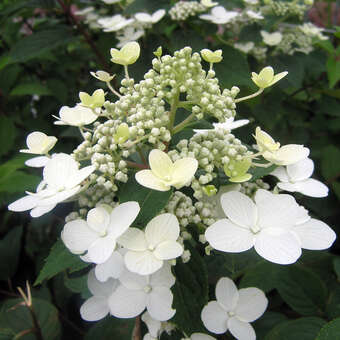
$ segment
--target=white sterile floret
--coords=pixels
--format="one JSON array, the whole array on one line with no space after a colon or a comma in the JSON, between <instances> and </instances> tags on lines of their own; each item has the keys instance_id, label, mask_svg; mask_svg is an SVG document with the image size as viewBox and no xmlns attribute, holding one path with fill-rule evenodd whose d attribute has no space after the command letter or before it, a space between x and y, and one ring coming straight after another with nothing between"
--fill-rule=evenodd
<instances>
[{"instance_id":1,"label":"white sterile floret","mask_svg":"<svg viewBox=\"0 0 340 340\"><path fill-rule=\"evenodd\" d=\"M186 338L182 338L181 340L216 340L215 338L209 335L201 333L192 333L190 337Z\"/></svg>"},{"instance_id":2,"label":"white sterile floret","mask_svg":"<svg viewBox=\"0 0 340 340\"><path fill-rule=\"evenodd\" d=\"M95 72L92 72L91 70L90 74L97 79L104 82L108 82L112 80L114 77L114 75L111 76L110 74L105 71L99 70Z\"/></svg>"},{"instance_id":3,"label":"white sterile floret","mask_svg":"<svg viewBox=\"0 0 340 340\"><path fill-rule=\"evenodd\" d=\"M266 31L262 30L260 32L263 39L264 43L270 46L275 46L279 44L282 40L283 37L281 33L280 32L276 32L270 33Z\"/></svg>"},{"instance_id":4,"label":"white sterile floret","mask_svg":"<svg viewBox=\"0 0 340 340\"><path fill-rule=\"evenodd\" d=\"M244 43L236 43L235 42L234 47L237 49L245 53L247 53L251 51L255 46L256 45L252 42L246 42Z\"/></svg>"},{"instance_id":5,"label":"white sterile floret","mask_svg":"<svg viewBox=\"0 0 340 340\"><path fill-rule=\"evenodd\" d=\"M230 22L238 16L239 16L239 13L235 11L228 11L222 6L217 6L213 8L212 7L211 14L203 14L199 16L201 19L209 21L216 24L225 24Z\"/></svg>"},{"instance_id":6,"label":"white sterile floret","mask_svg":"<svg viewBox=\"0 0 340 340\"><path fill-rule=\"evenodd\" d=\"M255 131L255 135L254 137L256 140L258 148L264 158L270 162L277 165L288 165L296 163L299 161L307 158L310 152L308 148L304 147L303 145L291 144L285 145L280 147L280 143L276 142L269 134L257 127Z\"/></svg>"},{"instance_id":7,"label":"white sterile floret","mask_svg":"<svg viewBox=\"0 0 340 340\"><path fill-rule=\"evenodd\" d=\"M130 26L125 28L124 29L118 36L118 33L116 37L119 41L119 42L116 46L119 48L123 47L125 45L130 42L136 41L141 37L144 35L145 31L142 29L138 29L134 27Z\"/></svg>"},{"instance_id":8,"label":"white sterile floret","mask_svg":"<svg viewBox=\"0 0 340 340\"><path fill-rule=\"evenodd\" d=\"M19 212L29 210L32 217L38 217L50 211L59 203L73 196L82 190L80 183L84 180L95 170L95 166L88 166L79 170L79 163L74 160L71 156L63 153L58 154L53 154L46 164L43 171L43 180L39 185L36 193L27 192L28 195L12 203L8 207L9 210Z\"/></svg>"},{"instance_id":9,"label":"white sterile floret","mask_svg":"<svg viewBox=\"0 0 340 340\"><path fill-rule=\"evenodd\" d=\"M123 248L113 252L109 258L105 262L95 265L95 275L97 279L101 282L105 282L111 278L118 279L122 273L125 267L124 261L124 257L123 257L126 252ZM91 259L87 254L81 257L85 262L91 262Z\"/></svg>"},{"instance_id":10,"label":"white sterile floret","mask_svg":"<svg viewBox=\"0 0 340 340\"><path fill-rule=\"evenodd\" d=\"M226 119L226 122L222 123L212 123L212 124L214 127L214 129L193 129L193 131L197 134L202 134L206 133L210 131L225 130L231 131L232 130L243 126L248 124L250 122L247 119L239 120L234 121L234 117L233 117Z\"/></svg>"},{"instance_id":11,"label":"white sterile floret","mask_svg":"<svg viewBox=\"0 0 340 340\"><path fill-rule=\"evenodd\" d=\"M147 310L146 312L144 312L141 318L142 320L147 326L149 333L148 333L144 335L143 340L158 340L163 330L161 321L153 319Z\"/></svg>"},{"instance_id":12,"label":"white sterile floret","mask_svg":"<svg viewBox=\"0 0 340 340\"><path fill-rule=\"evenodd\" d=\"M106 4L112 4L120 2L122 0L101 0Z\"/></svg>"},{"instance_id":13,"label":"white sterile floret","mask_svg":"<svg viewBox=\"0 0 340 340\"><path fill-rule=\"evenodd\" d=\"M254 330L250 323L261 317L265 311L268 305L268 301L263 291L255 287L245 288L239 290L231 279L225 277L220 279L217 283L215 292L216 296L216 300L210 301L203 309L201 313L201 318L205 327L210 331L216 334L222 334L229 330L232 335L239 340L256 340L256 335Z\"/></svg>"},{"instance_id":14,"label":"white sterile floret","mask_svg":"<svg viewBox=\"0 0 340 340\"><path fill-rule=\"evenodd\" d=\"M114 32L119 30L133 23L135 19L127 19L121 15L119 14L118 14L111 17L105 17L98 20L98 23L102 28L104 32Z\"/></svg>"},{"instance_id":15,"label":"white sterile floret","mask_svg":"<svg viewBox=\"0 0 340 340\"><path fill-rule=\"evenodd\" d=\"M152 24L154 24L158 22L163 18L166 13L167 12L163 9L159 9L151 15L147 13L142 12L138 13L135 14L135 19L141 23Z\"/></svg>"},{"instance_id":16,"label":"white sterile floret","mask_svg":"<svg viewBox=\"0 0 340 340\"><path fill-rule=\"evenodd\" d=\"M176 311L171 308L173 300L173 295L170 289L175 284L175 277L172 275L170 266L167 262L162 268L152 275L139 275L131 272L125 269L124 273L119 277L120 284L118 287L109 299L110 312L114 316L120 318L132 318L141 314L144 311L145 307L152 318L159 321L166 321L173 317Z\"/></svg>"},{"instance_id":17,"label":"white sterile floret","mask_svg":"<svg viewBox=\"0 0 340 340\"><path fill-rule=\"evenodd\" d=\"M164 261L174 259L182 255L183 251L183 246L177 242L180 230L178 221L175 215L168 213L155 216L147 225L144 233L142 230L135 228L130 228L118 239L118 243L129 250L125 255L124 260L129 271L142 275L146 275L154 273L163 266Z\"/></svg>"},{"instance_id":18,"label":"white sterile floret","mask_svg":"<svg viewBox=\"0 0 340 340\"><path fill-rule=\"evenodd\" d=\"M29 134L26 139L26 142L28 149L21 149L20 152L25 153L37 154L42 155L46 154L53 148L57 141L57 138L53 136L48 136L44 133L36 131Z\"/></svg>"},{"instance_id":19,"label":"white sterile floret","mask_svg":"<svg viewBox=\"0 0 340 340\"><path fill-rule=\"evenodd\" d=\"M97 280L94 273L94 270L91 270L88 275L87 285L89 290L93 296L86 300L83 304L80 309L81 318L87 321L97 321L105 317L110 311L108 302L109 298L118 286L119 282L118 280L110 279L104 283Z\"/></svg>"},{"instance_id":20,"label":"white sterile floret","mask_svg":"<svg viewBox=\"0 0 340 340\"><path fill-rule=\"evenodd\" d=\"M110 214L106 209L108 207L97 207L90 210L87 215L87 220L78 219L67 223L62 232L61 237L67 248L74 254L82 254L87 251L86 256L87 260L98 264L103 263L109 259L115 249L117 238L125 232L136 218L140 210L139 203L132 201L123 203L114 208Z\"/></svg>"},{"instance_id":21,"label":"white sterile floret","mask_svg":"<svg viewBox=\"0 0 340 340\"><path fill-rule=\"evenodd\" d=\"M198 167L198 161L193 158L187 157L177 160L173 163L169 156L164 152L154 148L149 155L149 163L151 170L142 170L136 173L135 177L137 182L143 186L160 191L168 191L173 186L178 189L190 183Z\"/></svg>"},{"instance_id":22,"label":"white sterile floret","mask_svg":"<svg viewBox=\"0 0 340 340\"><path fill-rule=\"evenodd\" d=\"M274 71L272 67L271 66L267 66L261 70L259 74L257 74L254 72L252 72L252 80L258 87L263 89L271 86L286 76L289 72L285 71L278 74L274 75Z\"/></svg>"},{"instance_id":23,"label":"white sterile floret","mask_svg":"<svg viewBox=\"0 0 340 340\"><path fill-rule=\"evenodd\" d=\"M270 174L276 177L281 181L276 184L280 189L291 192L299 192L307 196L314 197L326 197L328 194L328 187L320 181L310 178L314 170L314 162L310 158L306 158L296 163L289 165L285 168L286 167L278 167Z\"/></svg>"},{"instance_id":24,"label":"white sterile floret","mask_svg":"<svg viewBox=\"0 0 340 340\"><path fill-rule=\"evenodd\" d=\"M251 10L247 10L246 13L247 16L252 19L256 20L260 20L264 19L263 15L259 12L256 12Z\"/></svg>"},{"instance_id":25,"label":"white sterile floret","mask_svg":"<svg viewBox=\"0 0 340 340\"><path fill-rule=\"evenodd\" d=\"M53 123L56 125L67 125L80 127L86 125L93 123L98 117L93 111L92 109L85 107L81 105L77 105L74 107L63 106L59 112L59 118L54 116L58 120Z\"/></svg>"},{"instance_id":26,"label":"white sterile floret","mask_svg":"<svg viewBox=\"0 0 340 340\"><path fill-rule=\"evenodd\" d=\"M112 58L111 59L112 62L118 64L126 66L135 63L138 58L139 58L140 54L140 47L138 43L136 42L129 42L123 46L120 50L114 49L116 48L111 48L110 53Z\"/></svg>"}]
</instances>

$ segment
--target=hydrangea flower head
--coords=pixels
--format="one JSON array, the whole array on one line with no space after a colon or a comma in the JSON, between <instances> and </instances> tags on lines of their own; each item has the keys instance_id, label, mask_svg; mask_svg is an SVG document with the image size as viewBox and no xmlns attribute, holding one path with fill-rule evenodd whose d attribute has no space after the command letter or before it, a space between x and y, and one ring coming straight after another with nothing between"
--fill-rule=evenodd
<instances>
[{"instance_id":1,"label":"hydrangea flower head","mask_svg":"<svg viewBox=\"0 0 340 340\"><path fill-rule=\"evenodd\" d=\"M274 75L274 71L272 67L271 66L267 66L261 70L259 74L257 74L254 72L252 72L252 80L259 88L263 89L271 86L286 76L288 73L287 71Z\"/></svg>"},{"instance_id":2,"label":"hydrangea flower head","mask_svg":"<svg viewBox=\"0 0 340 340\"><path fill-rule=\"evenodd\" d=\"M110 52L111 54L111 61L114 63L126 66L132 64L134 64L139 57L140 53L140 47L138 43L136 42L129 42L123 46L120 50L114 49L116 48L111 48Z\"/></svg>"},{"instance_id":3,"label":"hydrangea flower head","mask_svg":"<svg viewBox=\"0 0 340 340\"><path fill-rule=\"evenodd\" d=\"M239 290L231 279L224 277L217 282L215 293L216 297L216 301L211 301L202 309L201 318L205 327L210 331L216 334L221 334L229 330L232 335L239 340L256 340L256 335L254 330L250 323L259 318L265 311L268 305L268 301L264 293L259 288L244 288Z\"/></svg>"},{"instance_id":4,"label":"hydrangea flower head","mask_svg":"<svg viewBox=\"0 0 340 340\"><path fill-rule=\"evenodd\" d=\"M198 163L196 159L188 157L177 160L173 163L169 156L164 152L154 148L149 155L149 160L150 170L142 170L136 173L135 177L137 182L142 185L149 188L160 191L168 191L172 185L177 189L179 189L189 183L192 179L198 167Z\"/></svg>"}]
</instances>

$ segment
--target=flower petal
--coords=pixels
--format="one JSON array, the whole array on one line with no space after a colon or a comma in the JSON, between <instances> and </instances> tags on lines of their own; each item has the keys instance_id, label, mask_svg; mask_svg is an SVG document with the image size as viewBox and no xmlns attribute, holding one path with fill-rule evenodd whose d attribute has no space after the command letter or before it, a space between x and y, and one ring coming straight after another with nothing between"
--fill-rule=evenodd
<instances>
[{"instance_id":1,"label":"flower petal","mask_svg":"<svg viewBox=\"0 0 340 340\"><path fill-rule=\"evenodd\" d=\"M162 191L166 191L170 190L170 185L168 185L164 184L162 180L155 176L151 170L141 170L135 174L135 178L138 183L143 186L154 190Z\"/></svg>"},{"instance_id":2,"label":"flower petal","mask_svg":"<svg viewBox=\"0 0 340 340\"><path fill-rule=\"evenodd\" d=\"M303 159L307 158L310 152L308 148L304 147L302 146L304 145L288 144L290 145L285 145L283 146L278 150L274 152L267 155L267 153L263 154L264 158L265 158L275 164L280 165L289 165L297 162Z\"/></svg>"},{"instance_id":3,"label":"flower petal","mask_svg":"<svg viewBox=\"0 0 340 340\"><path fill-rule=\"evenodd\" d=\"M157 286L162 286L170 288L171 287L175 284L175 278L172 273L170 264L168 262L164 262L163 266L157 271L150 276L150 284L152 287Z\"/></svg>"},{"instance_id":4,"label":"flower petal","mask_svg":"<svg viewBox=\"0 0 340 340\"><path fill-rule=\"evenodd\" d=\"M269 261L274 263L283 264L290 264L296 262L301 255L301 247L299 242L293 234L289 232L285 232L285 230L280 228L266 228L258 234L256 238L254 247L257 253L264 258ZM281 231L281 235L276 234Z\"/></svg>"},{"instance_id":5,"label":"flower petal","mask_svg":"<svg viewBox=\"0 0 340 340\"><path fill-rule=\"evenodd\" d=\"M80 313L83 320L90 321L97 321L105 317L109 312L109 310L108 301L106 297L98 296L93 296L86 300L80 308Z\"/></svg>"},{"instance_id":6,"label":"flower petal","mask_svg":"<svg viewBox=\"0 0 340 340\"><path fill-rule=\"evenodd\" d=\"M191 181L196 171L198 166L198 162L196 159L187 157L188 158L183 158L176 161L175 162L173 166L172 182L171 182L174 187L175 185L176 189L178 189L182 187Z\"/></svg>"},{"instance_id":7,"label":"flower petal","mask_svg":"<svg viewBox=\"0 0 340 340\"><path fill-rule=\"evenodd\" d=\"M55 208L56 204L50 204L52 205L38 206L36 207L31 210L30 215L35 218L38 217L39 217L49 212Z\"/></svg>"},{"instance_id":8,"label":"flower petal","mask_svg":"<svg viewBox=\"0 0 340 340\"><path fill-rule=\"evenodd\" d=\"M236 253L245 251L253 247L254 242L254 238L253 234L250 230L240 227L229 220L225 219L221 219L216 222L206 229L205 236L210 245L215 249L222 251Z\"/></svg>"},{"instance_id":9,"label":"flower petal","mask_svg":"<svg viewBox=\"0 0 340 340\"><path fill-rule=\"evenodd\" d=\"M145 229L145 237L147 241L149 246L155 247L159 244L165 241L175 241L178 239L180 230L178 221L175 215L170 213L166 213L157 216L152 219L147 225Z\"/></svg>"},{"instance_id":10,"label":"flower petal","mask_svg":"<svg viewBox=\"0 0 340 340\"><path fill-rule=\"evenodd\" d=\"M164 179L168 176L172 176L173 166L173 164L170 158L166 153L162 151L157 149L154 149L150 152L149 157L149 163L152 173L160 179Z\"/></svg>"},{"instance_id":11,"label":"flower petal","mask_svg":"<svg viewBox=\"0 0 340 340\"><path fill-rule=\"evenodd\" d=\"M294 183L278 183L278 186L280 189L292 192L299 192L307 196L319 198L328 196L328 192L329 190L327 186L321 182L317 180L310 178L306 179L306 180Z\"/></svg>"},{"instance_id":12,"label":"flower petal","mask_svg":"<svg viewBox=\"0 0 340 340\"><path fill-rule=\"evenodd\" d=\"M148 284L149 278L148 276L142 275L137 274L132 272L125 268L124 269L119 279L119 280L123 286L124 285L127 289L132 290L143 290L146 285Z\"/></svg>"},{"instance_id":13,"label":"flower petal","mask_svg":"<svg viewBox=\"0 0 340 340\"><path fill-rule=\"evenodd\" d=\"M225 310L226 311L231 311L235 308L238 301L239 296L237 288L234 282L230 279L226 277L220 279L219 280L216 285L215 294L216 292L216 298L218 302Z\"/></svg>"},{"instance_id":14,"label":"flower petal","mask_svg":"<svg viewBox=\"0 0 340 340\"><path fill-rule=\"evenodd\" d=\"M258 219L257 224L262 228L268 228L272 227L287 228L294 226L297 220L297 217L299 213L299 206L296 202L293 196L285 194L274 194L266 190L258 189L255 195L255 200L258 210Z\"/></svg>"},{"instance_id":15,"label":"flower petal","mask_svg":"<svg viewBox=\"0 0 340 340\"><path fill-rule=\"evenodd\" d=\"M61 235L62 240L67 248L73 253L80 254L86 251L92 243L94 243L98 238L98 234L89 228L87 224L84 220L79 219L69 222L65 225Z\"/></svg>"},{"instance_id":16,"label":"flower petal","mask_svg":"<svg viewBox=\"0 0 340 340\"><path fill-rule=\"evenodd\" d=\"M71 189L66 189L50 196L40 200L39 205L45 205L43 206L51 205L55 205L66 200L67 199L77 194L80 190L81 189L80 186L77 186ZM38 192L37 196L43 195L43 193L42 192ZM45 189L44 191L47 190L49 189Z\"/></svg>"},{"instance_id":17,"label":"flower petal","mask_svg":"<svg viewBox=\"0 0 340 340\"><path fill-rule=\"evenodd\" d=\"M95 273L96 277L99 281L104 282L108 280L109 278L113 278L118 279L122 273L124 269L124 260L122 255L117 251L114 251L108 260L101 264L97 264L95 268Z\"/></svg>"},{"instance_id":18,"label":"flower petal","mask_svg":"<svg viewBox=\"0 0 340 340\"><path fill-rule=\"evenodd\" d=\"M147 251L142 251L138 252L132 251L127 252L124 258L126 266L131 272L140 274L141 275L147 275L151 274L155 272L162 267L163 261L156 258L151 251L145 250Z\"/></svg>"},{"instance_id":19,"label":"flower petal","mask_svg":"<svg viewBox=\"0 0 340 340\"><path fill-rule=\"evenodd\" d=\"M72 188L76 186L82 182L84 180L93 172L94 172L95 168L94 166L88 166L78 170L69 177L66 182L65 185L66 188Z\"/></svg>"},{"instance_id":20,"label":"flower petal","mask_svg":"<svg viewBox=\"0 0 340 340\"><path fill-rule=\"evenodd\" d=\"M136 218L140 210L139 203L134 201L130 201L121 204L114 208L110 216L110 225L108 229L110 235L116 238L122 235L126 231Z\"/></svg>"},{"instance_id":21,"label":"flower petal","mask_svg":"<svg viewBox=\"0 0 340 340\"><path fill-rule=\"evenodd\" d=\"M90 210L89 211L87 215L87 223L90 228L97 233L101 234L105 234L109 223L110 217L110 215L104 207L99 206Z\"/></svg>"},{"instance_id":22,"label":"flower petal","mask_svg":"<svg viewBox=\"0 0 340 340\"><path fill-rule=\"evenodd\" d=\"M247 196L237 191L232 191L226 193L221 196L221 204L224 211L226 215L231 221L240 226L248 229L255 225L257 218L257 210L255 205L253 201Z\"/></svg>"},{"instance_id":23,"label":"flower petal","mask_svg":"<svg viewBox=\"0 0 340 340\"><path fill-rule=\"evenodd\" d=\"M40 157L35 157L30 159L26 161L25 160L25 165L32 167L44 167L50 159L49 157L43 156L38 156Z\"/></svg>"},{"instance_id":24,"label":"flower petal","mask_svg":"<svg viewBox=\"0 0 340 340\"><path fill-rule=\"evenodd\" d=\"M217 301L210 301L202 310L201 314L201 318L204 325L210 332L217 334L221 334L226 332L228 328L228 327L227 323L229 318L227 312L219 305Z\"/></svg>"},{"instance_id":25,"label":"flower petal","mask_svg":"<svg viewBox=\"0 0 340 340\"><path fill-rule=\"evenodd\" d=\"M165 241L159 244L153 252L156 257L157 258L161 260L167 260L174 259L182 255L183 251L183 246L177 242L173 241L169 240L171 241Z\"/></svg>"},{"instance_id":26,"label":"flower petal","mask_svg":"<svg viewBox=\"0 0 340 340\"><path fill-rule=\"evenodd\" d=\"M116 290L110 297L108 301L109 306L111 314L116 317L121 318L130 318L135 317L142 313L146 306L147 295L144 291L140 290L130 290L121 284Z\"/></svg>"},{"instance_id":27,"label":"flower petal","mask_svg":"<svg viewBox=\"0 0 340 340\"><path fill-rule=\"evenodd\" d=\"M313 174L314 168L314 162L309 158L305 158L296 163L287 166L287 172L289 177L291 181L295 182L304 180L308 178Z\"/></svg>"},{"instance_id":28,"label":"flower petal","mask_svg":"<svg viewBox=\"0 0 340 340\"><path fill-rule=\"evenodd\" d=\"M228 327L230 332L236 339L241 340L255 340L256 338L256 334L252 326L247 322L240 321L237 317L233 317L228 320Z\"/></svg>"},{"instance_id":29,"label":"flower petal","mask_svg":"<svg viewBox=\"0 0 340 340\"><path fill-rule=\"evenodd\" d=\"M152 288L152 290L148 296L148 301L147 299L146 307L151 317L157 320L162 321L166 321L172 318L177 311L171 308L173 300L173 295L169 288L165 287L158 286Z\"/></svg>"},{"instance_id":30,"label":"flower petal","mask_svg":"<svg viewBox=\"0 0 340 340\"><path fill-rule=\"evenodd\" d=\"M117 242L124 247L130 250L137 251L143 251L147 249L148 248L146 239L145 238L145 233L139 229L135 228L129 228L126 232L117 239Z\"/></svg>"},{"instance_id":31,"label":"flower petal","mask_svg":"<svg viewBox=\"0 0 340 340\"><path fill-rule=\"evenodd\" d=\"M191 340L217 340L209 335L201 333L193 333L190 337Z\"/></svg>"},{"instance_id":32,"label":"flower petal","mask_svg":"<svg viewBox=\"0 0 340 340\"><path fill-rule=\"evenodd\" d=\"M280 181L285 183L288 182L289 182L288 174L286 168L282 166L276 168L269 174L276 177L280 180Z\"/></svg>"},{"instance_id":33,"label":"flower petal","mask_svg":"<svg viewBox=\"0 0 340 340\"><path fill-rule=\"evenodd\" d=\"M30 195L23 197L15 201L8 206L8 210L16 212L20 212L28 210L30 210L35 207L36 207L38 203L40 200L41 199L36 196L33 196Z\"/></svg>"},{"instance_id":34,"label":"flower petal","mask_svg":"<svg viewBox=\"0 0 340 340\"><path fill-rule=\"evenodd\" d=\"M111 278L105 282L101 282L96 278L94 269L93 269L89 272L88 276L87 283L89 291L95 296L109 297L118 286L119 285L119 281Z\"/></svg>"},{"instance_id":35,"label":"flower petal","mask_svg":"<svg viewBox=\"0 0 340 340\"><path fill-rule=\"evenodd\" d=\"M301 247L305 249L314 250L322 250L331 247L336 238L336 234L328 225L321 221L313 218L300 225L296 226L293 230L298 236L301 242Z\"/></svg>"},{"instance_id":36,"label":"flower petal","mask_svg":"<svg viewBox=\"0 0 340 340\"><path fill-rule=\"evenodd\" d=\"M153 338L157 338L161 329L161 322L152 318L148 312L147 310L146 312L144 312L141 318L143 322L147 325L148 330L150 334L150 335L149 339L152 340ZM144 335L144 337L143 340L145 340L146 339Z\"/></svg>"},{"instance_id":37,"label":"flower petal","mask_svg":"<svg viewBox=\"0 0 340 340\"><path fill-rule=\"evenodd\" d=\"M238 291L239 295L239 299L235 310L234 311L237 316L241 321L248 322L252 322L259 318L265 311L268 305L268 301L263 291L257 288L243 288Z\"/></svg>"},{"instance_id":38,"label":"flower petal","mask_svg":"<svg viewBox=\"0 0 340 340\"><path fill-rule=\"evenodd\" d=\"M107 237L99 237L96 241L92 243L88 249L88 253L87 254L88 256L94 263L99 264L103 263L109 259L113 252L116 246L116 242L115 239L109 236L105 236Z\"/></svg>"}]
</instances>

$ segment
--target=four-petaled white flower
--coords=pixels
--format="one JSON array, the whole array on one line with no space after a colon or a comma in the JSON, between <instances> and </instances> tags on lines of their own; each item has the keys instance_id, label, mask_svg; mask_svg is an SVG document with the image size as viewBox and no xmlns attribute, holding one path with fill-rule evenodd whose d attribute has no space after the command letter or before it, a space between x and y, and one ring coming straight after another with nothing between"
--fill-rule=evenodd
<instances>
[{"instance_id":1,"label":"four-petaled white flower","mask_svg":"<svg viewBox=\"0 0 340 340\"><path fill-rule=\"evenodd\" d=\"M264 158L270 162L277 165L288 165L296 163L299 161L307 158L309 154L310 150L302 145L292 144L285 145L280 147L280 143L276 142L269 134L257 127L256 129L256 133L254 137L256 140L258 148Z\"/></svg>"},{"instance_id":2,"label":"four-petaled white flower","mask_svg":"<svg viewBox=\"0 0 340 340\"><path fill-rule=\"evenodd\" d=\"M280 264L292 264L301 256L301 248L316 250L326 249L330 247L336 238L334 231L326 224L318 220L312 219L304 213L301 215L301 208L292 196L284 194L275 194L259 188L255 195L255 203L247 196L239 192L229 192L221 196L221 204L227 219L222 219L209 226L205 233L206 239L214 249L234 253L242 252L254 247L257 253L268 261Z\"/></svg>"},{"instance_id":3,"label":"four-petaled white flower","mask_svg":"<svg viewBox=\"0 0 340 340\"><path fill-rule=\"evenodd\" d=\"M109 298L118 286L120 281L114 279L110 279L106 282L102 282L98 281L95 275L94 270L91 270L88 275L88 279L87 282L89 291L91 292L93 296L86 300L82 305L80 309L81 318L87 321L97 321L105 317L110 312L109 307Z\"/></svg>"},{"instance_id":4,"label":"four-petaled white flower","mask_svg":"<svg viewBox=\"0 0 340 340\"><path fill-rule=\"evenodd\" d=\"M243 43L236 43L235 42L234 47L237 49L245 53L247 53L251 51L255 46L256 45L252 42L245 42Z\"/></svg>"},{"instance_id":5,"label":"four-petaled white flower","mask_svg":"<svg viewBox=\"0 0 340 340\"><path fill-rule=\"evenodd\" d=\"M249 122L250 121L246 119L238 120L234 121L234 117L233 117L226 119L226 122L222 123L212 123L212 124L214 127L214 129L193 129L193 131L197 134L204 134L209 132L210 131L219 130L219 129L231 131L232 130L243 126L248 124Z\"/></svg>"},{"instance_id":6,"label":"four-petaled white flower","mask_svg":"<svg viewBox=\"0 0 340 340\"><path fill-rule=\"evenodd\" d=\"M53 116L58 120L53 123L56 125L67 125L80 127L86 125L93 123L98 117L98 115L94 113L92 109L85 107L81 105L77 105L74 107L63 106L59 112L59 117Z\"/></svg>"},{"instance_id":7,"label":"four-petaled white flower","mask_svg":"<svg viewBox=\"0 0 340 340\"><path fill-rule=\"evenodd\" d=\"M226 24L230 22L238 16L239 16L239 13L235 11L228 11L222 6L217 6L213 8L212 7L211 14L203 14L199 16L201 19L209 21L216 24Z\"/></svg>"},{"instance_id":8,"label":"four-petaled white flower","mask_svg":"<svg viewBox=\"0 0 340 340\"><path fill-rule=\"evenodd\" d=\"M262 316L266 309L268 304L268 300L262 290L253 287L249 288L244 288L239 290L231 279L225 277L220 279L217 283L215 292L216 296L216 300L210 302L202 309L201 318L205 327L210 331L216 334L221 334L229 330L232 335L239 340L256 340L256 335L254 330L250 323Z\"/></svg>"},{"instance_id":9,"label":"four-petaled white flower","mask_svg":"<svg viewBox=\"0 0 340 340\"><path fill-rule=\"evenodd\" d=\"M88 166L79 170L79 163L74 160L71 156L63 153L58 154L53 154L46 164L43 171L43 180L39 185L36 193L27 192L28 195L12 203L8 207L9 210L19 212L30 210L31 217L38 217L50 211L59 203L73 196L82 190L80 183L84 180L95 170L95 166Z\"/></svg>"},{"instance_id":10,"label":"four-petaled white flower","mask_svg":"<svg viewBox=\"0 0 340 340\"><path fill-rule=\"evenodd\" d=\"M126 66L135 63L138 58L139 58L140 54L140 47L138 43L136 42L129 42L123 46L120 50L113 48L110 49L111 59L112 62L118 64Z\"/></svg>"},{"instance_id":11,"label":"four-petaled white flower","mask_svg":"<svg viewBox=\"0 0 340 340\"><path fill-rule=\"evenodd\" d=\"M163 18L166 13L167 12L163 9L159 9L151 15L147 13L141 12L135 14L135 19L139 22L145 24L154 24L158 22Z\"/></svg>"},{"instance_id":12,"label":"four-petaled white flower","mask_svg":"<svg viewBox=\"0 0 340 340\"><path fill-rule=\"evenodd\" d=\"M162 267L165 260L169 260L174 259L182 255L183 251L182 245L177 242L180 230L178 221L175 215L168 213L155 216L147 225L144 232L136 228L130 228L116 241L129 250L125 255L124 259L126 266L130 271L142 275L146 275L154 273Z\"/></svg>"},{"instance_id":13,"label":"four-petaled white flower","mask_svg":"<svg viewBox=\"0 0 340 340\"><path fill-rule=\"evenodd\" d=\"M136 41L141 37L143 36L145 32L144 29L138 29L132 26L131 26L124 28L124 30L119 32L122 32L116 36L119 41L119 42L116 46L119 48L123 47L125 45L130 42Z\"/></svg>"},{"instance_id":14,"label":"four-petaled white flower","mask_svg":"<svg viewBox=\"0 0 340 340\"><path fill-rule=\"evenodd\" d=\"M259 74L257 74L254 72L252 72L252 80L259 88L263 89L271 86L286 76L289 73L286 71L282 72L275 75L274 76L274 71L272 67L271 66L267 66L261 70Z\"/></svg>"},{"instance_id":15,"label":"four-petaled white flower","mask_svg":"<svg viewBox=\"0 0 340 340\"><path fill-rule=\"evenodd\" d=\"M132 318L137 316L143 312L145 308L146 308L152 318L159 321L166 321L173 317L176 311L171 308L173 299L173 295L170 289L175 284L175 277L172 275L170 266L167 262L162 268L152 275L139 275L126 270L122 274L119 279L120 284L109 299L110 312L114 316L120 318Z\"/></svg>"},{"instance_id":16,"label":"four-petaled white flower","mask_svg":"<svg viewBox=\"0 0 340 340\"><path fill-rule=\"evenodd\" d=\"M266 31L262 30L260 32L262 37L265 44L271 46L275 46L279 44L282 40L283 37L281 33L280 32L276 32L270 33Z\"/></svg>"},{"instance_id":17,"label":"four-petaled white flower","mask_svg":"<svg viewBox=\"0 0 340 340\"><path fill-rule=\"evenodd\" d=\"M177 190L190 183L198 167L198 161L193 158L187 157L177 160L173 163L169 156L164 152L154 148L149 155L149 163L151 170L142 170L136 173L135 177L137 182L143 186L160 191L169 191L171 186L174 186Z\"/></svg>"},{"instance_id":18,"label":"four-petaled white flower","mask_svg":"<svg viewBox=\"0 0 340 340\"><path fill-rule=\"evenodd\" d=\"M101 18L98 20L98 24L101 26L104 32L114 32L119 30L133 23L135 19L127 19L121 15L119 14L118 14L111 17L107 17Z\"/></svg>"},{"instance_id":19,"label":"four-petaled white flower","mask_svg":"<svg viewBox=\"0 0 340 340\"><path fill-rule=\"evenodd\" d=\"M126 231L138 215L140 208L138 202L130 201L121 204L114 208L110 214L105 207L99 207L91 209L87 215L87 220L78 219L67 223L62 232L62 239L66 246L73 254L82 254L86 251L86 259L98 264L103 263L109 259L113 252L116 246L116 239Z\"/></svg>"},{"instance_id":20,"label":"four-petaled white flower","mask_svg":"<svg viewBox=\"0 0 340 340\"><path fill-rule=\"evenodd\" d=\"M28 149L21 149L20 152L25 153L37 154L42 155L46 154L53 148L57 141L57 138L53 136L48 136L44 133L37 131L36 131L29 134L26 139L26 142Z\"/></svg>"},{"instance_id":21,"label":"four-petaled white flower","mask_svg":"<svg viewBox=\"0 0 340 340\"><path fill-rule=\"evenodd\" d=\"M328 187L320 181L310 178L314 170L314 162L310 158L306 158L296 163L289 165L286 168L282 167L277 168L270 174L276 177L281 181L276 184L280 189L291 192L299 192L307 196L314 197L326 197L328 194Z\"/></svg>"}]
</instances>

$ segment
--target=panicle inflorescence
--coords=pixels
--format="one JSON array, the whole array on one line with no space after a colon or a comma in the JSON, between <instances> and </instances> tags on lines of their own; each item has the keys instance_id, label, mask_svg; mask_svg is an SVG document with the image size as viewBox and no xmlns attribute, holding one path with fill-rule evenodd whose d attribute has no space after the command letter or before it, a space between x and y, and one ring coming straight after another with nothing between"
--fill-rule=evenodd
<instances>
[{"instance_id":1,"label":"panicle inflorescence","mask_svg":"<svg viewBox=\"0 0 340 340\"><path fill-rule=\"evenodd\" d=\"M191 16L194 16L205 11L206 11L206 7L200 3L195 1L179 1L170 9L169 14L172 20L181 21L185 20Z\"/></svg>"}]
</instances>

